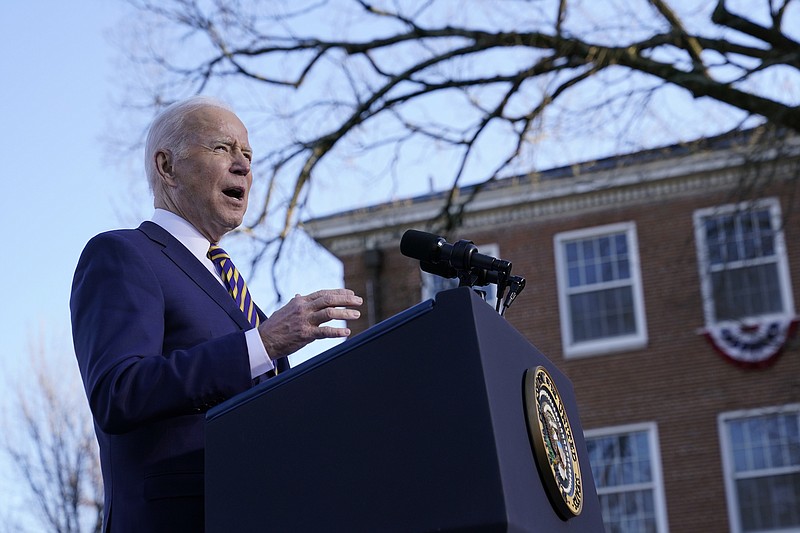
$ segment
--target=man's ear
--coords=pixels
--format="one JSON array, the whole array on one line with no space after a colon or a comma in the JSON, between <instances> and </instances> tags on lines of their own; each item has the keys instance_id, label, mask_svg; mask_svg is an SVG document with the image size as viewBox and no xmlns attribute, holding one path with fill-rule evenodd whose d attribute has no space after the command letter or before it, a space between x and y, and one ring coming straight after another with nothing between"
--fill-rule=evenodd
<instances>
[{"instance_id":1,"label":"man's ear","mask_svg":"<svg viewBox=\"0 0 800 533\"><path fill-rule=\"evenodd\" d=\"M155 155L155 164L157 172L161 178L166 184L171 185L174 183L173 165L173 160L172 153L166 150L158 150Z\"/></svg>"}]
</instances>

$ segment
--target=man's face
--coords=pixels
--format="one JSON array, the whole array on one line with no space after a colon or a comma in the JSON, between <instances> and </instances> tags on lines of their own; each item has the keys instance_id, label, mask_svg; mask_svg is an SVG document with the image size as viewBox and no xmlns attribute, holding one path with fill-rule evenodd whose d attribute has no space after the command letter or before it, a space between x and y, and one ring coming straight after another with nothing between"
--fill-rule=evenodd
<instances>
[{"instance_id":1,"label":"man's face","mask_svg":"<svg viewBox=\"0 0 800 533\"><path fill-rule=\"evenodd\" d=\"M215 107L205 107L193 112L186 117L186 127L189 133L187 142L181 153L173 155L171 174L165 181L165 207L192 223L210 242L218 242L224 234L238 227L242 222L247 207L249 191L252 183L251 165L252 151L249 144L247 130L236 115L224 109Z\"/></svg>"}]
</instances>

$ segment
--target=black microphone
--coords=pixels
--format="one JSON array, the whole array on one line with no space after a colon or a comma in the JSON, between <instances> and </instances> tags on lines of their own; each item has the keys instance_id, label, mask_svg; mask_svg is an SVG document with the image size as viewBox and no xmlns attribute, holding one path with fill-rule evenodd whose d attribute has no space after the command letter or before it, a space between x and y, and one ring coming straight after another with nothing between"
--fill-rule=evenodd
<instances>
[{"instance_id":1,"label":"black microphone","mask_svg":"<svg viewBox=\"0 0 800 533\"><path fill-rule=\"evenodd\" d=\"M420 269L425 272L434 275L444 278L449 279L460 277L456 269L445 263L436 263L424 261L420 261ZM472 284L476 286L484 286L490 284L497 284L500 280L497 272L490 271L483 269L472 269Z\"/></svg>"},{"instance_id":2,"label":"black microphone","mask_svg":"<svg viewBox=\"0 0 800 533\"><path fill-rule=\"evenodd\" d=\"M420 269L424 272L448 279L457 278L458 276L458 272L448 264L444 263L437 263L426 261L420 261Z\"/></svg>"},{"instance_id":3,"label":"black microphone","mask_svg":"<svg viewBox=\"0 0 800 533\"><path fill-rule=\"evenodd\" d=\"M429 263L445 263L457 270L470 270L476 268L493 272L510 273L512 263L479 253L477 248L471 241L463 240L458 241L454 244L448 244L443 237L413 229L406 231L401 239L401 253L408 257Z\"/></svg>"},{"instance_id":4,"label":"black microphone","mask_svg":"<svg viewBox=\"0 0 800 533\"><path fill-rule=\"evenodd\" d=\"M453 244L448 244L444 237L416 230L407 230L401 238L400 248L403 255L420 261L420 267L423 271L445 278L459 278L459 286L482 286L490 284L497 284L497 296L496 309L502 316L526 285L525 278L511 275L512 263L480 253L472 241L460 240ZM503 301L505 290L510 286L511 290Z\"/></svg>"},{"instance_id":5,"label":"black microphone","mask_svg":"<svg viewBox=\"0 0 800 533\"><path fill-rule=\"evenodd\" d=\"M400 245L401 253L405 256L425 262L438 262L441 254L441 246L447 244L444 238L436 235L416 230L410 229L403 234Z\"/></svg>"}]
</instances>

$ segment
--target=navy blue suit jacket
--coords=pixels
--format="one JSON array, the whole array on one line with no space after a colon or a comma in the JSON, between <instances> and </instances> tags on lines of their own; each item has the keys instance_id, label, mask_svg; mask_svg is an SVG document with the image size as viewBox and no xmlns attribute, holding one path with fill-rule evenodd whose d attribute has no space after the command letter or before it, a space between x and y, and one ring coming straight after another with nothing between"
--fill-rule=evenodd
<instances>
[{"instance_id":1,"label":"navy blue suit jacket","mask_svg":"<svg viewBox=\"0 0 800 533\"><path fill-rule=\"evenodd\" d=\"M204 455L204 413L211 407L252 386L244 331L251 327L222 285L179 241L158 225L145 221L138 229L118 230L97 235L86 245L76 269L70 303L75 350L95 424L99 444L105 489L105 529L115 532L203 531Z\"/></svg>"}]
</instances>

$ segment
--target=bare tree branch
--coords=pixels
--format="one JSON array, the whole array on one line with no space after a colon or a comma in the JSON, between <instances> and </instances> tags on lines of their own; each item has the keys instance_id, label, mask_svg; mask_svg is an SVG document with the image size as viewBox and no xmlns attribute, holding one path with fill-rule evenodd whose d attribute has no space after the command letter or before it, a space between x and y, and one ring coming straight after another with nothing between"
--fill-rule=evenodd
<instances>
[{"instance_id":1,"label":"bare tree branch","mask_svg":"<svg viewBox=\"0 0 800 533\"><path fill-rule=\"evenodd\" d=\"M390 165L394 169L408 152L433 146L454 157L446 173L435 178L450 185L451 193L441 209L439 224L447 230L456 227L468 202L482 189L476 186L468 199L456 199L456 188L466 182L490 182L523 168L525 154L545 154L546 147L531 141L531 126L546 123L548 134L539 138L593 138L596 144L644 144L647 133L624 129L631 138L608 139L609 123L602 118L616 108L629 126L668 121L658 103L677 88L691 95L698 109L724 112L727 122L701 131L716 134L745 125L768 124L800 133L800 47L797 40L797 16L788 9L791 0L758 0L750 13L735 13L721 0L703 10L664 0L635 0L602 7L565 0L493 2L491 10L471 0L454 12L450 4L436 0L393 2L387 0L238 2L232 7L222 0L128 0L147 20L154 41L178 42L174 48L152 45L136 55L136 64L160 72L151 100L160 106L188 93L240 90L253 96L270 149L259 161L268 178L256 200L257 207L242 232L263 246L256 259L281 257L284 242L302 219L308 193L320 175L337 175L343 159L369 158L386 146L380 142L359 142L364 135L397 141ZM778 91L762 80L781 74L790 90ZM493 153L492 163L477 171L478 154ZM277 98L283 103L270 112L268 102ZM636 21L621 30L618 20ZM633 101L652 106L633 110ZM569 117L582 117L570 126Z\"/></svg>"},{"instance_id":2,"label":"bare tree branch","mask_svg":"<svg viewBox=\"0 0 800 533\"><path fill-rule=\"evenodd\" d=\"M6 407L4 428L17 428L19 431L4 431L0 447L10 459L19 474L21 494L28 494L31 503L24 508L30 520L39 522L46 530L67 533L86 531L100 532L102 523L103 494L98 452L89 412L72 358L59 359L57 354L48 352L43 338L39 338L31 345L27 368L23 368L27 378L9 386L17 401ZM68 364L74 365L66 373L62 367Z\"/></svg>"}]
</instances>

